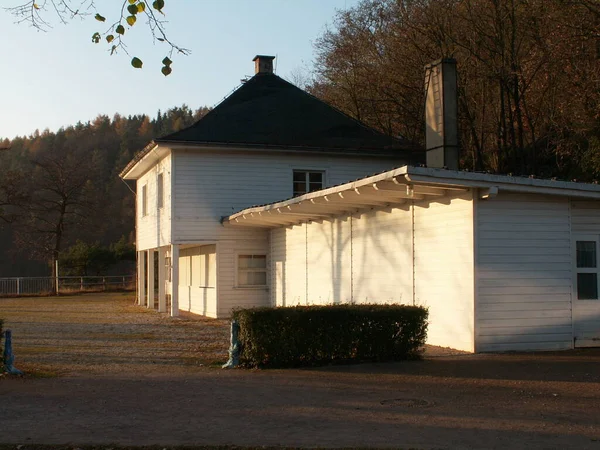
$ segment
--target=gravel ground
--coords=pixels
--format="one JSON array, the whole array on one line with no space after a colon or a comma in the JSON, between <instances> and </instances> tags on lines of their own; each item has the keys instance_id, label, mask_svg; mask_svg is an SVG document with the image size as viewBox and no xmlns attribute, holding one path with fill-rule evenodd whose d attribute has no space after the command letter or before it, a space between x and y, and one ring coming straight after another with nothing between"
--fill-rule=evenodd
<instances>
[{"instance_id":1,"label":"gravel ground","mask_svg":"<svg viewBox=\"0 0 600 450\"><path fill-rule=\"evenodd\" d=\"M0 314L14 331L16 366L32 373L24 378L0 378L0 442L17 445L50 444L61 445L106 445L106 450L116 445L224 445L247 446L438 448L459 449L490 448L507 449L600 449L600 349L567 352L485 355L465 355L443 349L428 348L425 360L399 363L337 366L305 370L220 370L215 363L226 360L227 322L188 316L176 320L133 305L132 296L114 295L93 295L55 299L0 299Z\"/></svg>"},{"instance_id":2,"label":"gravel ground","mask_svg":"<svg viewBox=\"0 0 600 450\"><path fill-rule=\"evenodd\" d=\"M215 365L226 361L229 338L229 321L211 319L191 314L184 314L175 318L136 306L132 293L115 293L59 297L37 297L13 299L0 299L0 317L5 318L5 328L12 329L14 353L16 357L15 366L34 375L40 376L56 374L76 376L107 373L129 373L133 375L159 371L171 373L205 365Z\"/></svg>"}]
</instances>

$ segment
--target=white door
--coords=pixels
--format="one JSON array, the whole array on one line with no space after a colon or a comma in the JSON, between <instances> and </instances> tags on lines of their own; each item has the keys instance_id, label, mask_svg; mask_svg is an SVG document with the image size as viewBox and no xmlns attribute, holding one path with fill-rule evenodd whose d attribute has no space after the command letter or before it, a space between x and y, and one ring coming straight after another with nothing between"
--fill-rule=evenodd
<instances>
[{"instance_id":1,"label":"white door","mask_svg":"<svg viewBox=\"0 0 600 450\"><path fill-rule=\"evenodd\" d=\"M600 347L600 300L599 295L600 269L599 265L600 243L600 235L579 235L574 237L574 259L572 309L574 341L575 347Z\"/></svg>"}]
</instances>

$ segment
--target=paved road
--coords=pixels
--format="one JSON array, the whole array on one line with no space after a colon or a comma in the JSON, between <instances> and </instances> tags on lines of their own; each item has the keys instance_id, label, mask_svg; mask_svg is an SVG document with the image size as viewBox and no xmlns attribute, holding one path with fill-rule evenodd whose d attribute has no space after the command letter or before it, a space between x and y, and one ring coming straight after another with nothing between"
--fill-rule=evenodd
<instances>
[{"instance_id":1,"label":"paved road","mask_svg":"<svg viewBox=\"0 0 600 450\"><path fill-rule=\"evenodd\" d=\"M3 441L10 443L140 444L271 445L336 447L360 446L436 448L507 448L516 449L557 448L600 449L600 351L557 355L523 356L450 357L410 363L340 367L319 370L269 371L225 371L207 368L192 368L175 376L153 372L144 377L106 376L36 379L5 379L0 382L0 419Z\"/></svg>"},{"instance_id":2,"label":"paved road","mask_svg":"<svg viewBox=\"0 0 600 450\"><path fill-rule=\"evenodd\" d=\"M268 445L338 447L361 446L467 449L478 448L521 449L575 448L600 450L600 350L531 354L427 356L426 360L389 364L329 367L317 370L255 371L217 369L211 362L225 357L227 323L194 318L174 319L134 306L130 298L117 295L99 295L56 299L2 300L0 313L15 332L17 366L35 375L24 378L0 378L0 443L163 445ZM50 378L40 378L43 373L59 374Z\"/></svg>"}]
</instances>

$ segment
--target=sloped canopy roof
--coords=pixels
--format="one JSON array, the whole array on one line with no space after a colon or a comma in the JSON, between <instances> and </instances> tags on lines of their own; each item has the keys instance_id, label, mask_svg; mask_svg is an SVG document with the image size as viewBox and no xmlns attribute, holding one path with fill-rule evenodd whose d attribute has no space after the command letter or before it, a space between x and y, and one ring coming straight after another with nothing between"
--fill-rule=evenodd
<instances>
[{"instance_id":1,"label":"sloped canopy roof","mask_svg":"<svg viewBox=\"0 0 600 450\"><path fill-rule=\"evenodd\" d=\"M381 208L405 207L409 201L444 202L448 195L474 189L483 200L495 197L500 192L537 194L600 201L600 185L593 184L537 179L419 167L404 166L389 171L270 204L251 207L222 218L223 225L230 226L275 228L318 220L324 220L357 212Z\"/></svg>"},{"instance_id":2,"label":"sloped canopy roof","mask_svg":"<svg viewBox=\"0 0 600 450\"><path fill-rule=\"evenodd\" d=\"M261 146L286 148L334 150L364 150L365 154L375 153L402 156L404 150L407 158L422 160L422 150L409 141L388 136L366 126L284 80L275 74L259 73L246 82L203 118L193 125L180 131L155 140L157 144L163 143L226 144L238 146ZM419 154L412 154L414 150L419 150Z\"/></svg>"}]
</instances>

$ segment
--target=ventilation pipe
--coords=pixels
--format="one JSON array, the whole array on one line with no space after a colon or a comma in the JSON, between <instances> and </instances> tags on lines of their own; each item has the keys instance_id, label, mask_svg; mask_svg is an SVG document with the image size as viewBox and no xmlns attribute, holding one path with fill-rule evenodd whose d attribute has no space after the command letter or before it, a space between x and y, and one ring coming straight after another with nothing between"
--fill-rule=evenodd
<instances>
[{"instance_id":1,"label":"ventilation pipe","mask_svg":"<svg viewBox=\"0 0 600 450\"><path fill-rule=\"evenodd\" d=\"M437 168L445 168L453 170L459 170L458 114L458 102L456 60L449 58L444 58L429 64L425 68L425 85L426 91L425 116L426 163L428 167Z\"/></svg>"}]
</instances>

